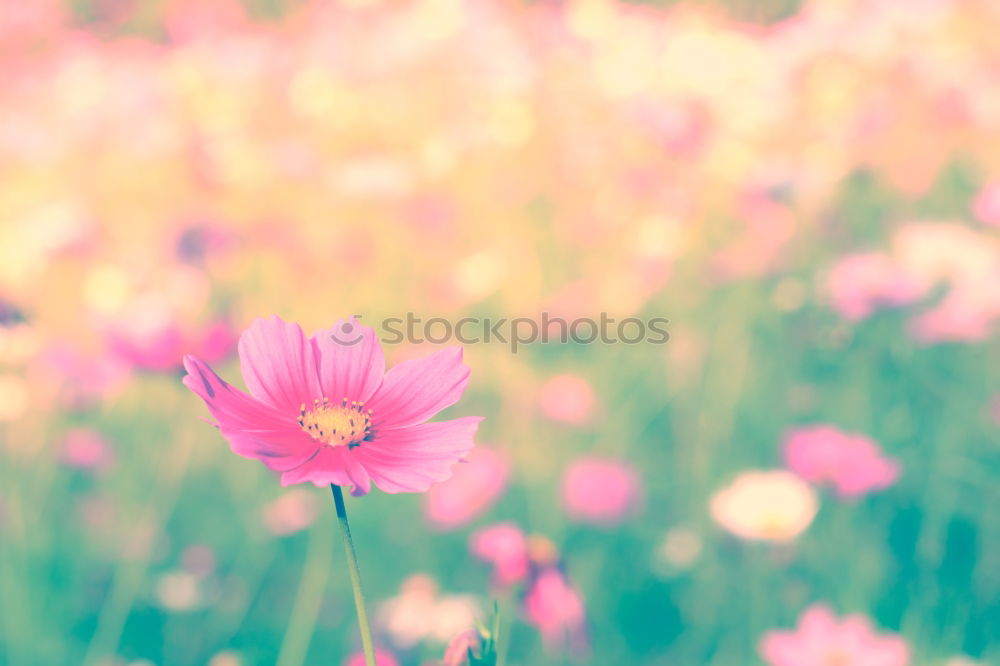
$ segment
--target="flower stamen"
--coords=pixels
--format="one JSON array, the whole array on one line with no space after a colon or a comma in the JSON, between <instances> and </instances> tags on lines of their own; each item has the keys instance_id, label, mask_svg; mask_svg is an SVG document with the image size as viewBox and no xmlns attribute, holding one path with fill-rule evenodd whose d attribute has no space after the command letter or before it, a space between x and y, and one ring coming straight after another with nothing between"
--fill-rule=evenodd
<instances>
[{"instance_id":1,"label":"flower stamen","mask_svg":"<svg viewBox=\"0 0 1000 666\"><path fill-rule=\"evenodd\" d=\"M305 402L300 407L300 412L297 420L301 428L314 439L330 446L347 446L351 448L358 446L364 441L370 441L372 437L372 409L364 410L364 402L350 401L345 396L339 406L331 406L328 398L323 396L322 401L315 398L312 409L307 411Z\"/></svg>"}]
</instances>

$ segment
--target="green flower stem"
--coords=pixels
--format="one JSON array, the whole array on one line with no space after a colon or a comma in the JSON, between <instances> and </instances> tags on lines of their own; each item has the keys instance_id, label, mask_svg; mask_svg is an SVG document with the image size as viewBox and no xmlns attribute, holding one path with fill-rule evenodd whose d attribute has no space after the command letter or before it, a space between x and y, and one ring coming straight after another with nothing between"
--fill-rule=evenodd
<instances>
[{"instance_id":1,"label":"green flower stem","mask_svg":"<svg viewBox=\"0 0 1000 666\"><path fill-rule=\"evenodd\" d=\"M366 666L376 666L374 649L364 601L359 568L351 534L342 492L339 486L331 484L337 514L341 529L353 591Z\"/></svg>"}]
</instances>

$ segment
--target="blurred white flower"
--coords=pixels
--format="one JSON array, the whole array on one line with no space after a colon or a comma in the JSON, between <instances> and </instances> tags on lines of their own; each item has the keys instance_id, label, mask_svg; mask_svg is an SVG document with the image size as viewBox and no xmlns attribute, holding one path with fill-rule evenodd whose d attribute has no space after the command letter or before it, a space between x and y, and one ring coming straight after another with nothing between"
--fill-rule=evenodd
<instances>
[{"instance_id":1,"label":"blurred white flower","mask_svg":"<svg viewBox=\"0 0 1000 666\"><path fill-rule=\"evenodd\" d=\"M818 510L818 501L814 492L809 485L798 476L783 470L749 470L742 473L729 485L716 492L710 500L710 512L714 520L726 529L742 538L758 540L787 541L795 538L809 526Z\"/></svg>"},{"instance_id":2,"label":"blurred white flower","mask_svg":"<svg viewBox=\"0 0 1000 666\"><path fill-rule=\"evenodd\" d=\"M480 609L480 604L474 597L466 595L438 595L438 587L435 581L425 574L416 574L405 580L401 586L400 594L382 603L377 610L376 621L400 648L412 647L423 640L428 639L445 644L457 633L474 625Z\"/></svg>"},{"instance_id":3,"label":"blurred white flower","mask_svg":"<svg viewBox=\"0 0 1000 666\"><path fill-rule=\"evenodd\" d=\"M156 598L165 609L172 611L186 611L194 609L201 604L203 597L198 577L188 571L175 571L160 576L155 585Z\"/></svg>"},{"instance_id":4,"label":"blurred white flower","mask_svg":"<svg viewBox=\"0 0 1000 666\"><path fill-rule=\"evenodd\" d=\"M693 565L700 555L703 547L701 537L693 530L686 527L680 526L668 530L656 553L663 562L677 569L685 569Z\"/></svg>"}]
</instances>

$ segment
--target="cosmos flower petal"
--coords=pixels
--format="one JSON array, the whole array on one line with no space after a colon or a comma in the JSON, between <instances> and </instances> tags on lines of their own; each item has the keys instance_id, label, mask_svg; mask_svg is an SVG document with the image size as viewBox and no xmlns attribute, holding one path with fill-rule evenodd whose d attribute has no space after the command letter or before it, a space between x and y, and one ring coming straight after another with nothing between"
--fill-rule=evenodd
<instances>
[{"instance_id":1,"label":"cosmos flower petal","mask_svg":"<svg viewBox=\"0 0 1000 666\"><path fill-rule=\"evenodd\" d=\"M319 331L313 335L312 341L317 351L320 383L325 396L335 403L346 397L350 401L366 402L381 384L385 368L383 352L373 329L360 324L352 317L348 320L339 320L333 327Z\"/></svg>"},{"instance_id":2,"label":"cosmos flower petal","mask_svg":"<svg viewBox=\"0 0 1000 666\"><path fill-rule=\"evenodd\" d=\"M473 439L482 417L465 417L454 420L420 425L398 430L387 431L379 435L374 441L365 443L352 452L379 488L386 492L424 492L434 483L442 481L451 476L453 464L470 451L474 445Z\"/></svg>"},{"instance_id":3,"label":"cosmos flower petal","mask_svg":"<svg viewBox=\"0 0 1000 666\"><path fill-rule=\"evenodd\" d=\"M805 480L818 484L832 483L841 498L857 497L892 486L900 475L900 464L894 459L886 457L875 441L865 435L848 433L826 424L795 428L786 435L783 452L786 465Z\"/></svg>"},{"instance_id":4,"label":"cosmos flower petal","mask_svg":"<svg viewBox=\"0 0 1000 666\"><path fill-rule=\"evenodd\" d=\"M799 666L817 664L855 664L867 666L906 666L909 662L909 646L900 636L890 633L878 633L867 616L854 614L838 618L826 605L816 604L805 610L800 616L797 629L789 631L772 631L765 633L759 644L760 656L771 666Z\"/></svg>"},{"instance_id":5,"label":"cosmos flower petal","mask_svg":"<svg viewBox=\"0 0 1000 666\"><path fill-rule=\"evenodd\" d=\"M563 506L569 517L576 521L607 525L616 525L638 506L641 493L642 482L637 470L627 461L609 457L586 456L573 461L567 468L563 476L561 493Z\"/></svg>"},{"instance_id":6,"label":"cosmos flower petal","mask_svg":"<svg viewBox=\"0 0 1000 666\"><path fill-rule=\"evenodd\" d=\"M298 324L285 322L276 315L266 319L257 318L240 338L238 348L242 375L251 395L263 402L290 415L297 415L302 403L309 403L322 396L315 347L306 337Z\"/></svg>"},{"instance_id":7,"label":"cosmos flower petal","mask_svg":"<svg viewBox=\"0 0 1000 666\"><path fill-rule=\"evenodd\" d=\"M370 492L371 484L371 479L368 473L355 454L354 450L350 450L343 447L338 447L342 457L344 466L353 486L352 495L357 496L361 496Z\"/></svg>"},{"instance_id":8,"label":"cosmos flower petal","mask_svg":"<svg viewBox=\"0 0 1000 666\"><path fill-rule=\"evenodd\" d=\"M239 455L260 460L272 470L286 470L300 465L314 453L317 447L314 441L300 429L295 422L271 406L266 404L226 383L204 362L192 356L185 356L184 365L187 373L182 382L204 401L222 434L230 444L233 451Z\"/></svg>"},{"instance_id":9,"label":"cosmos flower petal","mask_svg":"<svg viewBox=\"0 0 1000 666\"><path fill-rule=\"evenodd\" d=\"M450 347L420 359L411 360L396 365L385 375L382 385L368 403L373 411L376 428L398 428L421 423L440 411L456 403L465 391L469 377L469 368L462 363L462 347Z\"/></svg>"},{"instance_id":10,"label":"cosmos flower petal","mask_svg":"<svg viewBox=\"0 0 1000 666\"><path fill-rule=\"evenodd\" d=\"M424 515L433 526L439 529L454 529L469 523L487 511L499 498L505 490L510 470L510 464L506 456L490 448L478 447L466 457L466 462L455 468L453 476L445 482L433 486L426 495L424 505Z\"/></svg>"},{"instance_id":11,"label":"cosmos flower petal","mask_svg":"<svg viewBox=\"0 0 1000 666\"><path fill-rule=\"evenodd\" d=\"M469 543L471 553L476 557L493 565L493 578L496 583L502 586L508 585L521 581L529 574L531 563L529 559L528 540L521 528L512 522L501 522L479 529L471 535Z\"/></svg>"},{"instance_id":12,"label":"cosmos flower petal","mask_svg":"<svg viewBox=\"0 0 1000 666\"><path fill-rule=\"evenodd\" d=\"M331 484L342 486L351 486L351 480L346 471L339 453L335 447L321 446L314 456L305 461L299 466L284 472L281 477L281 486L305 482L311 482L318 487L324 487Z\"/></svg>"},{"instance_id":13,"label":"cosmos flower petal","mask_svg":"<svg viewBox=\"0 0 1000 666\"><path fill-rule=\"evenodd\" d=\"M765 661L776 666L790 666L795 663L795 657L802 651L796 635L786 632L772 631L765 634L760 642L759 651Z\"/></svg>"},{"instance_id":14,"label":"cosmos flower petal","mask_svg":"<svg viewBox=\"0 0 1000 666\"><path fill-rule=\"evenodd\" d=\"M824 635L834 631L837 625L837 619L832 610L824 604L815 604L804 611L799 620L799 627L803 634L808 635Z\"/></svg>"}]
</instances>

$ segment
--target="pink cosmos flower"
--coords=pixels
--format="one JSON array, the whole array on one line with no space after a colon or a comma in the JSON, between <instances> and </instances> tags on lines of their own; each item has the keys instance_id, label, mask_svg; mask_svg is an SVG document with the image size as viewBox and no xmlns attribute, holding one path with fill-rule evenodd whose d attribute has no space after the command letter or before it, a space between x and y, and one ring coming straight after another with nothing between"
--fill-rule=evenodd
<instances>
[{"instance_id":1,"label":"pink cosmos flower","mask_svg":"<svg viewBox=\"0 0 1000 666\"><path fill-rule=\"evenodd\" d=\"M7 48L19 43L27 44L40 35L58 34L59 28L66 18L67 9L57 0L41 0L31 3L5 3L4 10L0 16L0 36Z\"/></svg>"},{"instance_id":2,"label":"pink cosmos flower","mask_svg":"<svg viewBox=\"0 0 1000 666\"><path fill-rule=\"evenodd\" d=\"M710 119L707 110L695 102L678 103L666 105L654 100L643 100L634 104L633 114L639 126L651 135L653 139L669 153L678 156L690 157L696 154L703 146L710 130Z\"/></svg>"},{"instance_id":3,"label":"pink cosmos flower","mask_svg":"<svg viewBox=\"0 0 1000 666\"><path fill-rule=\"evenodd\" d=\"M164 24L170 37L177 42L184 42L213 39L227 32L234 32L245 25L246 18L239 2L232 0L171 0L167 5Z\"/></svg>"},{"instance_id":4,"label":"pink cosmos flower","mask_svg":"<svg viewBox=\"0 0 1000 666\"><path fill-rule=\"evenodd\" d=\"M473 655L480 655L483 638L477 629L468 629L456 635L449 643L444 654L441 666L466 666L469 662L469 653L471 649Z\"/></svg>"},{"instance_id":5,"label":"pink cosmos flower","mask_svg":"<svg viewBox=\"0 0 1000 666\"><path fill-rule=\"evenodd\" d=\"M428 234L434 236L443 236L454 229L456 216L455 203L445 195L438 195L431 193L421 193L410 198L402 203L402 217L422 234Z\"/></svg>"},{"instance_id":6,"label":"pink cosmos flower","mask_svg":"<svg viewBox=\"0 0 1000 666\"><path fill-rule=\"evenodd\" d=\"M130 366L117 356L92 354L64 344L57 344L42 352L36 360L28 369L28 376L30 381L53 393L52 399L65 407L82 408L117 397L127 385L131 375Z\"/></svg>"},{"instance_id":7,"label":"pink cosmos flower","mask_svg":"<svg viewBox=\"0 0 1000 666\"><path fill-rule=\"evenodd\" d=\"M832 483L841 497L854 497L885 488L893 484L899 476L899 463L883 456L876 442L863 435L847 433L829 425L816 425L793 430L785 437L784 456L787 466L798 475L813 483Z\"/></svg>"},{"instance_id":8,"label":"pink cosmos flower","mask_svg":"<svg viewBox=\"0 0 1000 666\"><path fill-rule=\"evenodd\" d=\"M975 217L984 223L993 225L1000 226L1000 178L989 183L982 188L973 201L972 207Z\"/></svg>"},{"instance_id":9,"label":"pink cosmos flower","mask_svg":"<svg viewBox=\"0 0 1000 666\"><path fill-rule=\"evenodd\" d=\"M292 489L263 507L261 513L262 520L267 529L276 536L285 536L301 531L312 525L318 515L319 509L316 495L304 489Z\"/></svg>"},{"instance_id":10,"label":"pink cosmos flower","mask_svg":"<svg viewBox=\"0 0 1000 666\"><path fill-rule=\"evenodd\" d=\"M115 329L109 336L112 349L121 357L137 368L153 371L168 372L178 369L178 361L187 351L209 362L220 361L230 354L235 343L235 334L231 326L222 318L198 330L185 330L177 322L167 321L161 326L151 328L147 330L122 328Z\"/></svg>"},{"instance_id":11,"label":"pink cosmos flower","mask_svg":"<svg viewBox=\"0 0 1000 666\"><path fill-rule=\"evenodd\" d=\"M506 457L494 450L480 447L471 453L466 464L457 466L452 477L446 481L432 487L425 497L424 514L431 524L441 529L454 529L469 523L489 509L501 495L506 485L510 467Z\"/></svg>"},{"instance_id":12,"label":"pink cosmos flower","mask_svg":"<svg viewBox=\"0 0 1000 666\"><path fill-rule=\"evenodd\" d=\"M60 456L60 461L68 466L92 470L105 470L114 462L114 454L104 437L98 432L89 428L76 428L67 432L63 440Z\"/></svg>"},{"instance_id":13,"label":"pink cosmos flower","mask_svg":"<svg viewBox=\"0 0 1000 666\"><path fill-rule=\"evenodd\" d=\"M792 210L787 204L777 201L764 191L752 187L739 197L736 203L735 215L745 226L743 234L731 244L719 251L714 258L713 264L719 279L730 280L764 275L775 270L787 254L785 249L794 236L796 229L796 219Z\"/></svg>"},{"instance_id":14,"label":"pink cosmos flower","mask_svg":"<svg viewBox=\"0 0 1000 666\"><path fill-rule=\"evenodd\" d=\"M991 277L986 279L979 285L970 285L956 286L942 301L929 311L925 312L910 322L909 329L914 338L923 343L934 343L947 341L974 342L983 341L992 334L996 326L996 321L1000 314L1000 294L994 289L983 286L994 284L1000 279L1000 269Z\"/></svg>"},{"instance_id":15,"label":"pink cosmos flower","mask_svg":"<svg viewBox=\"0 0 1000 666\"><path fill-rule=\"evenodd\" d=\"M550 651L557 651L565 644L575 655L585 651L587 646L586 632L586 620L584 603L581 595L557 566L549 566L540 570L530 584L524 599L524 612L529 622L538 628L545 644Z\"/></svg>"},{"instance_id":16,"label":"pink cosmos flower","mask_svg":"<svg viewBox=\"0 0 1000 666\"><path fill-rule=\"evenodd\" d=\"M859 615L849 615L839 619L825 605L813 605L800 616L797 631L770 631L763 636L759 648L761 656L771 666L906 666L909 659L909 647L903 639L895 635L880 635L874 632L866 617Z\"/></svg>"},{"instance_id":17,"label":"pink cosmos flower","mask_svg":"<svg viewBox=\"0 0 1000 666\"><path fill-rule=\"evenodd\" d=\"M579 521L607 525L615 525L637 506L641 495L641 481L637 472L631 465L620 460L605 458L581 458L571 464L564 474L562 482L562 501L564 509L571 518Z\"/></svg>"},{"instance_id":18,"label":"pink cosmos flower","mask_svg":"<svg viewBox=\"0 0 1000 666\"><path fill-rule=\"evenodd\" d=\"M901 306L918 300L924 293L924 285L903 270L890 256L879 253L864 253L843 257L830 272L827 285L834 308L848 319L857 320L867 317L880 307Z\"/></svg>"},{"instance_id":19,"label":"pink cosmos flower","mask_svg":"<svg viewBox=\"0 0 1000 666\"><path fill-rule=\"evenodd\" d=\"M470 550L474 556L493 565L493 575L494 583L501 586L513 584L525 578L529 570L528 543L524 532L513 523L505 522L488 526L473 533L470 539Z\"/></svg>"},{"instance_id":20,"label":"pink cosmos flower","mask_svg":"<svg viewBox=\"0 0 1000 666\"><path fill-rule=\"evenodd\" d=\"M384 492L421 492L451 476L451 467L474 447L473 437L482 417L468 417L433 423L423 422L460 399L468 382L469 368L462 363L462 348L453 346L421 359L400 363L385 374L383 352L373 330L352 318L307 338L299 326L276 317L257 319L241 337L238 346L242 373L249 390L249 395L222 381L204 361L186 355L184 384L204 400L217 425L235 453L258 460L281 474L282 486L309 481L317 485L353 486L352 495L368 494L373 481Z\"/></svg>"},{"instance_id":21,"label":"pink cosmos flower","mask_svg":"<svg viewBox=\"0 0 1000 666\"><path fill-rule=\"evenodd\" d=\"M376 666L399 666L399 662L392 653L382 649L377 649L375 653L375 658ZM344 662L344 666L365 666L365 658L363 652L358 652L351 656L348 660Z\"/></svg>"},{"instance_id":22,"label":"pink cosmos flower","mask_svg":"<svg viewBox=\"0 0 1000 666\"><path fill-rule=\"evenodd\" d=\"M587 422L591 417L596 401L595 395L588 381L582 377L572 374L561 374L551 378L543 385L539 399L539 405L543 414L552 421L575 425L581 425Z\"/></svg>"}]
</instances>

